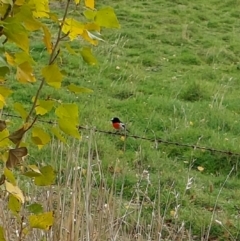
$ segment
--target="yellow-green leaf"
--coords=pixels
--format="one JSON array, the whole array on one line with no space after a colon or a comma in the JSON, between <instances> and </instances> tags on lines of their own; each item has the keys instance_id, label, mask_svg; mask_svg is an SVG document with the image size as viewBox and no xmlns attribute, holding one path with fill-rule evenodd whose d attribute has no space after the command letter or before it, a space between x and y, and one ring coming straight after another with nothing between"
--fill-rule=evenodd
<instances>
[{"instance_id":1,"label":"yellow-green leaf","mask_svg":"<svg viewBox=\"0 0 240 241\"><path fill-rule=\"evenodd\" d=\"M24 4L26 0L17 0L15 1L15 5L16 5L20 6Z\"/></svg>"},{"instance_id":2,"label":"yellow-green leaf","mask_svg":"<svg viewBox=\"0 0 240 241\"><path fill-rule=\"evenodd\" d=\"M8 147L10 144L10 142L8 138L9 134L9 133L8 129L4 129L4 130L0 132L0 147Z\"/></svg>"},{"instance_id":3,"label":"yellow-green leaf","mask_svg":"<svg viewBox=\"0 0 240 241\"><path fill-rule=\"evenodd\" d=\"M7 98L13 91L3 85L0 85L0 93L3 97Z\"/></svg>"},{"instance_id":4,"label":"yellow-green leaf","mask_svg":"<svg viewBox=\"0 0 240 241\"><path fill-rule=\"evenodd\" d=\"M54 21L55 23L59 24L59 18L56 13L50 12L48 14L50 19Z\"/></svg>"},{"instance_id":5,"label":"yellow-green leaf","mask_svg":"<svg viewBox=\"0 0 240 241\"><path fill-rule=\"evenodd\" d=\"M80 0L73 0L76 2L74 3L78 5L80 2Z\"/></svg>"},{"instance_id":6,"label":"yellow-green leaf","mask_svg":"<svg viewBox=\"0 0 240 241\"><path fill-rule=\"evenodd\" d=\"M14 63L17 63L15 64L20 65L24 63L24 62L28 62L30 66L31 65L36 64L36 63L31 56L27 53L23 51L15 53L14 58Z\"/></svg>"},{"instance_id":7,"label":"yellow-green leaf","mask_svg":"<svg viewBox=\"0 0 240 241\"><path fill-rule=\"evenodd\" d=\"M91 44L96 46L98 44L98 40L97 39L93 39L90 32L89 32L86 28L81 36L82 38L90 43L91 43Z\"/></svg>"},{"instance_id":8,"label":"yellow-green leaf","mask_svg":"<svg viewBox=\"0 0 240 241\"><path fill-rule=\"evenodd\" d=\"M39 173L32 171L26 171L28 172L24 172L23 175L28 177L33 178L40 176L41 176L41 173Z\"/></svg>"},{"instance_id":9,"label":"yellow-green leaf","mask_svg":"<svg viewBox=\"0 0 240 241\"><path fill-rule=\"evenodd\" d=\"M63 132L75 138L81 139L80 138L80 136L77 126L71 122L71 119L62 118L64 119L59 119L58 121L59 127Z\"/></svg>"},{"instance_id":10,"label":"yellow-green leaf","mask_svg":"<svg viewBox=\"0 0 240 241\"><path fill-rule=\"evenodd\" d=\"M77 126L78 122L78 118L79 118L78 112L78 108L77 104L73 103L65 103L61 105L56 109L55 114L60 118L68 118L73 121Z\"/></svg>"},{"instance_id":11,"label":"yellow-green leaf","mask_svg":"<svg viewBox=\"0 0 240 241\"><path fill-rule=\"evenodd\" d=\"M90 48L86 47L84 48L80 51L80 52L82 56L84 61L91 65L97 65L98 63L97 59L96 59L92 53Z\"/></svg>"},{"instance_id":12,"label":"yellow-green leaf","mask_svg":"<svg viewBox=\"0 0 240 241\"><path fill-rule=\"evenodd\" d=\"M64 143L66 144L66 140L61 134L58 128L54 127L52 128L52 132L58 139L59 140Z\"/></svg>"},{"instance_id":13,"label":"yellow-green leaf","mask_svg":"<svg viewBox=\"0 0 240 241\"><path fill-rule=\"evenodd\" d=\"M85 0L85 6L89 8L94 9L94 0Z\"/></svg>"},{"instance_id":14,"label":"yellow-green leaf","mask_svg":"<svg viewBox=\"0 0 240 241\"><path fill-rule=\"evenodd\" d=\"M45 166L41 168L40 169L41 175L36 177L35 177L34 181L35 185L40 186L46 186L54 184L56 176L56 175L53 168L49 165L50 166Z\"/></svg>"},{"instance_id":15,"label":"yellow-green leaf","mask_svg":"<svg viewBox=\"0 0 240 241\"><path fill-rule=\"evenodd\" d=\"M15 5L22 6L25 2L27 0L16 0L14 3Z\"/></svg>"},{"instance_id":16,"label":"yellow-green leaf","mask_svg":"<svg viewBox=\"0 0 240 241\"><path fill-rule=\"evenodd\" d=\"M52 110L52 109L54 105L54 101L50 100L38 100L37 102L37 106L35 108L37 116L38 115L44 115Z\"/></svg>"},{"instance_id":17,"label":"yellow-green leaf","mask_svg":"<svg viewBox=\"0 0 240 241\"><path fill-rule=\"evenodd\" d=\"M27 52L29 51L29 44L28 33L20 22L13 18L7 18L4 25L4 33L8 40L13 42L23 50Z\"/></svg>"},{"instance_id":18,"label":"yellow-green leaf","mask_svg":"<svg viewBox=\"0 0 240 241\"><path fill-rule=\"evenodd\" d=\"M39 18L44 18L44 17L48 18L49 16L48 12L49 13L50 12L49 7L49 1L47 0L40 0L42 1L36 0L30 0L29 3L29 5L33 7L33 13L34 17Z\"/></svg>"},{"instance_id":19,"label":"yellow-green leaf","mask_svg":"<svg viewBox=\"0 0 240 241\"><path fill-rule=\"evenodd\" d=\"M103 8L98 11L97 12L94 21L99 25L103 27L110 28L120 28L120 25L113 9L114 8L108 7L104 7L106 8Z\"/></svg>"},{"instance_id":20,"label":"yellow-green leaf","mask_svg":"<svg viewBox=\"0 0 240 241\"><path fill-rule=\"evenodd\" d=\"M33 13L29 5L25 4L26 5L22 6L15 16L19 21L24 23L26 29L31 30L29 31L34 31L40 29L42 25L41 22L40 22L33 17Z\"/></svg>"},{"instance_id":21,"label":"yellow-green leaf","mask_svg":"<svg viewBox=\"0 0 240 241\"><path fill-rule=\"evenodd\" d=\"M77 104L73 103L66 103L62 104L56 109L55 114L61 119L69 119L73 124L74 125L78 125L79 123L79 117L78 108Z\"/></svg>"},{"instance_id":22,"label":"yellow-green leaf","mask_svg":"<svg viewBox=\"0 0 240 241\"><path fill-rule=\"evenodd\" d=\"M52 52L52 45L51 38L51 34L48 28L49 27L47 27L44 25L42 26L44 34L43 41L46 47L49 54L53 53Z\"/></svg>"},{"instance_id":23,"label":"yellow-green leaf","mask_svg":"<svg viewBox=\"0 0 240 241\"><path fill-rule=\"evenodd\" d=\"M65 34L69 33L69 36L70 40L74 40L78 35L82 35L84 31L85 27L83 26L85 25L72 18L67 18L64 23L62 30Z\"/></svg>"},{"instance_id":24,"label":"yellow-green leaf","mask_svg":"<svg viewBox=\"0 0 240 241\"><path fill-rule=\"evenodd\" d=\"M4 96L1 94L0 95L0 109L3 109L4 105L6 104Z\"/></svg>"},{"instance_id":25,"label":"yellow-green leaf","mask_svg":"<svg viewBox=\"0 0 240 241\"><path fill-rule=\"evenodd\" d=\"M56 87L54 88L59 88L61 87L61 83L63 78L63 75L62 75L58 66L55 62L54 64L50 65L47 66L42 69L42 74L45 79L46 82L51 86Z\"/></svg>"},{"instance_id":26,"label":"yellow-green leaf","mask_svg":"<svg viewBox=\"0 0 240 241\"><path fill-rule=\"evenodd\" d=\"M97 45L98 44L98 40L104 41L103 40L101 37L101 34L100 33L101 29L99 25L95 23L91 22L92 23L86 23L85 26L85 30L83 34L82 33L82 38L94 45Z\"/></svg>"},{"instance_id":27,"label":"yellow-green leaf","mask_svg":"<svg viewBox=\"0 0 240 241\"><path fill-rule=\"evenodd\" d=\"M43 129L36 126L34 128L33 126L32 133L32 139L33 143L37 145L40 150L44 145L45 145L50 142L51 138L50 138L49 134L44 131L43 130Z\"/></svg>"},{"instance_id":28,"label":"yellow-green leaf","mask_svg":"<svg viewBox=\"0 0 240 241\"><path fill-rule=\"evenodd\" d=\"M74 93L92 93L93 91L93 90L86 88L77 86L77 85L71 83L68 87L67 85L68 90Z\"/></svg>"},{"instance_id":29,"label":"yellow-green leaf","mask_svg":"<svg viewBox=\"0 0 240 241\"><path fill-rule=\"evenodd\" d=\"M29 165L27 166L31 171L24 172L23 175L33 178L34 177L40 176L42 175L40 170L39 169L36 165Z\"/></svg>"},{"instance_id":30,"label":"yellow-green leaf","mask_svg":"<svg viewBox=\"0 0 240 241\"><path fill-rule=\"evenodd\" d=\"M18 186L15 186L9 182L5 180L5 185L7 192L8 192L14 196L23 204L25 200L24 201L24 196L21 190Z\"/></svg>"},{"instance_id":31,"label":"yellow-green leaf","mask_svg":"<svg viewBox=\"0 0 240 241\"><path fill-rule=\"evenodd\" d=\"M31 17L27 18L26 18L24 22L26 29L27 29L31 31L35 31L41 28L42 24L38 21L35 19Z\"/></svg>"},{"instance_id":32,"label":"yellow-green leaf","mask_svg":"<svg viewBox=\"0 0 240 241\"><path fill-rule=\"evenodd\" d=\"M26 111L21 103L17 102L15 102L13 107L14 109L22 118L24 121L26 119L28 115L27 111Z\"/></svg>"},{"instance_id":33,"label":"yellow-green leaf","mask_svg":"<svg viewBox=\"0 0 240 241\"><path fill-rule=\"evenodd\" d=\"M9 197L8 205L8 209L12 211L14 213L18 213L21 209L21 203L19 199L12 194L10 194Z\"/></svg>"},{"instance_id":34,"label":"yellow-green leaf","mask_svg":"<svg viewBox=\"0 0 240 241\"><path fill-rule=\"evenodd\" d=\"M66 34L68 33L70 40L72 40L78 37L79 35L84 39L94 45L97 45L98 41L96 39L92 39L89 35L89 31L92 30L100 31L100 26L95 23L82 24L74 19L70 18L65 20L62 31Z\"/></svg>"},{"instance_id":35,"label":"yellow-green leaf","mask_svg":"<svg viewBox=\"0 0 240 241\"><path fill-rule=\"evenodd\" d=\"M29 224L31 228L36 228L45 230L49 230L53 224L54 222L53 212L51 211L52 212L47 212L35 215L30 215L29 218Z\"/></svg>"},{"instance_id":36,"label":"yellow-green leaf","mask_svg":"<svg viewBox=\"0 0 240 241\"><path fill-rule=\"evenodd\" d=\"M28 211L35 214L38 214L43 212L43 206L41 204L37 203L34 203L28 206L27 207Z\"/></svg>"},{"instance_id":37,"label":"yellow-green leaf","mask_svg":"<svg viewBox=\"0 0 240 241\"><path fill-rule=\"evenodd\" d=\"M0 82L4 82L6 79L5 75L6 76L9 72L9 70L8 66L4 66L0 67Z\"/></svg>"},{"instance_id":38,"label":"yellow-green leaf","mask_svg":"<svg viewBox=\"0 0 240 241\"><path fill-rule=\"evenodd\" d=\"M36 81L35 76L34 76L32 67L29 62L27 62L27 61L17 66L17 72L16 76L19 82L24 83L30 82L34 82Z\"/></svg>"},{"instance_id":39,"label":"yellow-green leaf","mask_svg":"<svg viewBox=\"0 0 240 241\"><path fill-rule=\"evenodd\" d=\"M16 185L16 181L14 176L12 172L12 171L7 168L4 168L4 173L6 180L13 184L15 187Z\"/></svg>"},{"instance_id":40,"label":"yellow-green leaf","mask_svg":"<svg viewBox=\"0 0 240 241\"><path fill-rule=\"evenodd\" d=\"M0 241L6 241L3 227L1 225L0 228Z\"/></svg>"},{"instance_id":41,"label":"yellow-green leaf","mask_svg":"<svg viewBox=\"0 0 240 241\"><path fill-rule=\"evenodd\" d=\"M10 153L6 150L7 151L2 152L1 159L1 161L6 162L8 158L9 154ZM4 176L5 176L5 175L4 174Z\"/></svg>"},{"instance_id":42,"label":"yellow-green leaf","mask_svg":"<svg viewBox=\"0 0 240 241\"><path fill-rule=\"evenodd\" d=\"M100 30L101 30L100 26L93 22L89 23L86 23L85 25L85 29L87 29L89 31L94 31L98 33L99 36L100 34Z\"/></svg>"},{"instance_id":43,"label":"yellow-green leaf","mask_svg":"<svg viewBox=\"0 0 240 241\"><path fill-rule=\"evenodd\" d=\"M83 13L85 17L89 20L94 20L95 17L97 12L92 10L85 10Z\"/></svg>"},{"instance_id":44,"label":"yellow-green leaf","mask_svg":"<svg viewBox=\"0 0 240 241\"><path fill-rule=\"evenodd\" d=\"M41 174L41 172L37 166L35 165L28 165L28 169L29 168L33 171L37 173Z\"/></svg>"},{"instance_id":45,"label":"yellow-green leaf","mask_svg":"<svg viewBox=\"0 0 240 241\"><path fill-rule=\"evenodd\" d=\"M7 52L5 52L5 56L8 64L12 66L15 64L15 61L13 56Z\"/></svg>"},{"instance_id":46,"label":"yellow-green leaf","mask_svg":"<svg viewBox=\"0 0 240 241\"><path fill-rule=\"evenodd\" d=\"M57 108L55 112L59 119L58 121L59 127L63 132L71 136L76 138L80 138L80 135L77 127L78 125L78 106L75 104L63 104Z\"/></svg>"}]
</instances>

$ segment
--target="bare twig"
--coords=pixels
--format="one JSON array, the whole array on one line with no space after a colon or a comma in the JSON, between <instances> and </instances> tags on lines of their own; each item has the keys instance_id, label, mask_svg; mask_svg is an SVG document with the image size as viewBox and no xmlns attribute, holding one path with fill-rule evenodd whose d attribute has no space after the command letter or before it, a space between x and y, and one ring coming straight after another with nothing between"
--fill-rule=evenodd
<instances>
[{"instance_id":1,"label":"bare twig","mask_svg":"<svg viewBox=\"0 0 240 241\"><path fill-rule=\"evenodd\" d=\"M26 132L30 129L31 129L33 125L34 125L38 118L38 115L36 115L33 120L29 127L24 131Z\"/></svg>"},{"instance_id":2,"label":"bare twig","mask_svg":"<svg viewBox=\"0 0 240 241\"><path fill-rule=\"evenodd\" d=\"M58 49L56 54L54 56L52 60L52 63L55 61L58 56L60 52L60 49Z\"/></svg>"},{"instance_id":3,"label":"bare twig","mask_svg":"<svg viewBox=\"0 0 240 241\"><path fill-rule=\"evenodd\" d=\"M63 18L59 27L58 35L52 51L52 53L49 60L49 65L53 64L56 58L55 53L57 51L56 55L60 54L59 53L57 50L58 45L61 40L67 36L68 36L69 32L66 34L62 36L61 35L62 29L64 25L67 15L70 3L70 0L68 0L65 8L65 12L64 13Z\"/></svg>"},{"instance_id":4,"label":"bare twig","mask_svg":"<svg viewBox=\"0 0 240 241\"><path fill-rule=\"evenodd\" d=\"M21 219L20 223L19 236L18 241L22 241L23 232L23 228L24 216L22 216Z\"/></svg>"},{"instance_id":5,"label":"bare twig","mask_svg":"<svg viewBox=\"0 0 240 241\"><path fill-rule=\"evenodd\" d=\"M37 101L39 97L41 90L45 82L43 78L38 89L36 95L34 99L34 101L32 105L31 110L30 110L28 115L25 121L26 124L29 120L36 106Z\"/></svg>"}]
</instances>

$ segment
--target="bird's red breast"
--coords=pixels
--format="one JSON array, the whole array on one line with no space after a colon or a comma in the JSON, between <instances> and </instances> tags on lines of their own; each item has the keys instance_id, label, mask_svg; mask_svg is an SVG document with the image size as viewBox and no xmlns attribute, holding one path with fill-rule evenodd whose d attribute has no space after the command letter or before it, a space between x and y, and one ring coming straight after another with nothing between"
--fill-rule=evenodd
<instances>
[{"instance_id":1,"label":"bird's red breast","mask_svg":"<svg viewBox=\"0 0 240 241\"><path fill-rule=\"evenodd\" d=\"M121 123L117 122L116 123L112 123L113 127L118 130L121 129L122 129L122 127Z\"/></svg>"}]
</instances>

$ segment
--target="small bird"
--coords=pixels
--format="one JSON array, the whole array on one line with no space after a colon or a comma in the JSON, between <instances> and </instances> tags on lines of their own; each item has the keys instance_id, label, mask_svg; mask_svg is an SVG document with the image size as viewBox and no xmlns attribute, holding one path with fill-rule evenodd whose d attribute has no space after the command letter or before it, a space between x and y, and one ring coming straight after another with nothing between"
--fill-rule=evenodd
<instances>
[{"instance_id":1,"label":"small bird","mask_svg":"<svg viewBox=\"0 0 240 241\"><path fill-rule=\"evenodd\" d=\"M129 132L129 130L127 130L125 124L123 122L122 123L118 117L115 117L111 119L113 128L117 130L125 130Z\"/></svg>"}]
</instances>

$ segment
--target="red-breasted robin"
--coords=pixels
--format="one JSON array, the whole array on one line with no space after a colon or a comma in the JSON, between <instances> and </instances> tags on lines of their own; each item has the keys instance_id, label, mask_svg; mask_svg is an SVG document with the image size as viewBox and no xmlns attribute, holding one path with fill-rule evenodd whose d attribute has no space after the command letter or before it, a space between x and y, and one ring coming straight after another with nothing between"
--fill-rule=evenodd
<instances>
[{"instance_id":1,"label":"red-breasted robin","mask_svg":"<svg viewBox=\"0 0 240 241\"><path fill-rule=\"evenodd\" d=\"M125 130L129 132L129 130L127 130L125 124L123 122L122 123L118 117L115 117L111 119L113 128L117 130Z\"/></svg>"}]
</instances>

